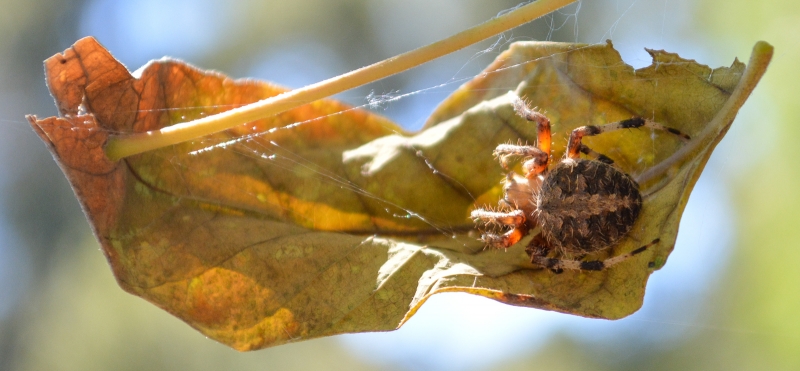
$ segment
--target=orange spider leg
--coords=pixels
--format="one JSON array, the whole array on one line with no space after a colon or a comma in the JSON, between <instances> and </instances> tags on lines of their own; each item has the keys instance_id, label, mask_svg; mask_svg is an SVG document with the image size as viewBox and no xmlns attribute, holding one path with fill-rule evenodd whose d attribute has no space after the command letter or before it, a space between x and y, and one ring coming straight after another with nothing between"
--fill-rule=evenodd
<instances>
[{"instance_id":1,"label":"orange spider leg","mask_svg":"<svg viewBox=\"0 0 800 371\"><path fill-rule=\"evenodd\" d=\"M518 115L532 122L536 122L537 126L537 146L504 144L500 145L495 149L494 153L500 160L503 167L507 168L508 158L515 156L520 156L528 159L523 164L523 168L526 178L531 179L547 171L550 161L551 139L551 128L549 119L539 112L534 109L529 109L523 100L518 98L513 102L514 108Z\"/></svg>"},{"instance_id":2,"label":"orange spider leg","mask_svg":"<svg viewBox=\"0 0 800 371\"><path fill-rule=\"evenodd\" d=\"M548 155L548 164L549 162L549 155L551 151L551 127L549 119L543 114L533 109L529 109L526 104L520 97L514 100L513 105L515 110L519 116L524 118L529 121L536 122L537 124L537 148Z\"/></svg>"},{"instance_id":3,"label":"orange spider leg","mask_svg":"<svg viewBox=\"0 0 800 371\"><path fill-rule=\"evenodd\" d=\"M512 227L512 229L503 234L485 233L482 236L482 240L489 246L496 248L507 248L515 244L528 234L528 228L526 224L526 218L523 211L518 209L507 212L501 212L489 211L481 209L472 210L471 217L477 221L478 220L486 224L498 224Z\"/></svg>"},{"instance_id":4,"label":"orange spider leg","mask_svg":"<svg viewBox=\"0 0 800 371\"><path fill-rule=\"evenodd\" d=\"M523 225L513 228L507 232L501 235L489 233L482 234L482 240L489 246L496 248L509 248L518 242L528 234L528 229Z\"/></svg>"},{"instance_id":5,"label":"orange spider leg","mask_svg":"<svg viewBox=\"0 0 800 371\"><path fill-rule=\"evenodd\" d=\"M509 157L518 156L529 159L523 163L523 169L527 178L532 179L537 175L546 171L549 163L549 154L535 147L522 145L502 144L495 148L494 155L498 157L503 167L507 168Z\"/></svg>"}]
</instances>

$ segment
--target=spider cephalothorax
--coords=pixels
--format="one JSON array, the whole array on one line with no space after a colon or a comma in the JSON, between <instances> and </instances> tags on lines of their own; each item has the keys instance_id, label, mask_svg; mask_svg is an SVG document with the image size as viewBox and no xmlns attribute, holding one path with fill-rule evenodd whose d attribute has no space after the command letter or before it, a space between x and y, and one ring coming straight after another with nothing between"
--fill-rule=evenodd
<instances>
[{"instance_id":1,"label":"spider cephalothorax","mask_svg":"<svg viewBox=\"0 0 800 371\"><path fill-rule=\"evenodd\" d=\"M636 181L629 175L615 167L611 159L594 151L582 143L582 137L620 129L646 127L671 133L686 141L688 136L675 129L638 117L600 126L584 126L573 130L569 138L565 158L550 169L550 121L542 113L530 109L518 97L513 104L519 115L537 124L537 146L501 144L494 151L503 166L507 167L509 159L516 156L523 157L524 176L511 172L507 174L504 190L505 197L500 203L510 211L493 211L477 209L472 212L473 219L486 225L497 225L508 231L501 234L485 231L481 238L492 248L507 248L518 242L537 226L542 231L530 241L526 250L531 255L531 262L554 270L567 269L599 270L622 261L658 243L658 239L631 252L601 261L566 260L547 257L554 249L560 256L580 256L606 249L620 241L632 228L642 208L642 199ZM581 152L594 159L580 159Z\"/></svg>"}]
</instances>

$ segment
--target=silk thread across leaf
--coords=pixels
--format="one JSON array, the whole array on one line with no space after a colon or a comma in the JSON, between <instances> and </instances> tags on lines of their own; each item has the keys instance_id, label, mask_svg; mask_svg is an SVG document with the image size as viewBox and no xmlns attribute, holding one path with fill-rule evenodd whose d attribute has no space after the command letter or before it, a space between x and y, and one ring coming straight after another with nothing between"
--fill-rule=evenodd
<instances>
[{"instance_id":1,"label":"silk thread across leaf","mask_svg":"<svg viewBox=\"0 0 800 371\"><path fill-rule=\"evenodd\" d=\"M649 274L662 267L673 248L682 211L708 158L766 68L773 49L766 43L757 43L749 67L735 60L730 67L711 68L663 51L649 50L654 64L637 71L625 64L611 45L516 42L483 72L442 102L419 133L407 133L384 117L330 100L319 101L210 136L115 161L107 159L102 149L110 134L146 132L199 118L279 94L285 89L255 80L235 80L170 59L153 61L133 75L93 38L85 38L45 62L47 82L61 116L41 119L29 115L30 124L52 152L73 187L121 287L170 312L209 337L242 351L341 333L394 330L410 318L431 294L443 292L465 292L512 304L600 318L623 318L640 308ZM531 264L524 250L525 240L505 251L485 250L468 215L477 207L496 204L502 193L503 170L491 154L496 145L511 141L535 142L536 127L516 116L510 103L517 95L546 110L553 123L554 159L561 157L571 129L642 115L692 136L689 144L650 130L627 130L586 139L592 148L613 158L619 167L639 181L644 198L642 214L627 237L603 255L629 251L658 237L661 242L641 255L603 272L565 272L559 275Z\"/></svg>"}]
</instances>

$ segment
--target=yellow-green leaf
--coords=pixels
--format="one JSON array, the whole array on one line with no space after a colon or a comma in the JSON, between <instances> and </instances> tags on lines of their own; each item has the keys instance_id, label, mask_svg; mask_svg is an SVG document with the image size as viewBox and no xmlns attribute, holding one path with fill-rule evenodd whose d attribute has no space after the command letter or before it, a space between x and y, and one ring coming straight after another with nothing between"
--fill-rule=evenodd
<instances>
[{"instance_id":1,"label":"yellow-green leaf","mask_svg":"<svg viewBox=\"0 0 800 371\"><path fill-rule=\"evenodd\" d=\"M663 265L675 241L680 215L708 156L765 70L773 49L765 43L757 44L749 67L735 61L731 67L712 69L662 51L652 51L654 65L637 71L624 64L610 45L515 43L478 77L460 88L437 109L423 131L410 136L382 117L332 101L321 101L214 135L117 161L108 160L102 150L109 134L156 130L282 93L282 88L251 80L234 80L171 60L155 61L132 75L92 38L86 38L46 61L47 81L62 116L40 120L30 116L32 127L48 145L73 186L121 287L167 310L210 337L242 351L339 333L396 329L432 294L449 291L468 292L512 304L603 318L621 318L640 308L648 275ZM635 258L601 272L567 272L559 274L531 265L523 247L527 239L505 252L484 250L468 217L471 209L495 204L500 197L503 170L490 154L496 145L511 140L534 141L536 128L514 114L509 102L517 94L545 110L553 122L554 159L562 155L568 132L580 125L610 122L636 115L647 117L692 135L688 145L671 136L642 130L626 130L586 139L590 147L615 159L621 168L639 178L645 198L644 210L629 236L601 256L629 251L658 237L662 242Z\"/></svg>"}]
</instances>

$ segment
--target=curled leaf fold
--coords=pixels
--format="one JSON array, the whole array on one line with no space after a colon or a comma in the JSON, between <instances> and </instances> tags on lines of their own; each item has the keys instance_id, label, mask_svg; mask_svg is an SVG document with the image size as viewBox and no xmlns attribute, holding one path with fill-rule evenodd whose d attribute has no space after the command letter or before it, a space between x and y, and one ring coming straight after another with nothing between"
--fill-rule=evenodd
<instances>
[{"instance_id":1,"label":"curled leaf fold","mask_svg":"<svg viewBox=\"0 0 800 371\"><path fill-rule=\"evenodd\" d=\"M408 134L383 117L330 100L320 101L207 137L111 162L102 149L110 133L137 133L170 126L277 95L284 89L254 80L235 80L170 59L155 61L132 74L94 39L86 38L45 62L47 81L61 116L29 120L71 183L121 287L170 312L208 336L243 351L338 333L393 330L410 318L431 294L464 291L510 304L603 318L622 318L640 308L648 275L663 265L673 247L681 215L691 191L710 154L766 68L773 49L766 43L757 44L748 66L736 61L729 67L713 69L664 51L649 50L654 64L638 71L625 64L610 44L515 43L481 74L443 101L420 133ZM500 183L505 171L490 154L499 143L536 140L535 127L513 114L512 97L520 96L545 110L553 123L553 159L560 159L570 130L641 115L688 133L693 139L687 146L671 137L642 130L621 131L587 139L590 147L613 158L620 168L638 178L646 196L642 214L627 238L609 250L611 254L630 251L658 237L663 242L639 256L604 272L567 272L557 275L529 264L523 242L505 251L484 250L467 215L473 208L496 204L503 191Z\"/></svg>"}]
</instances>

